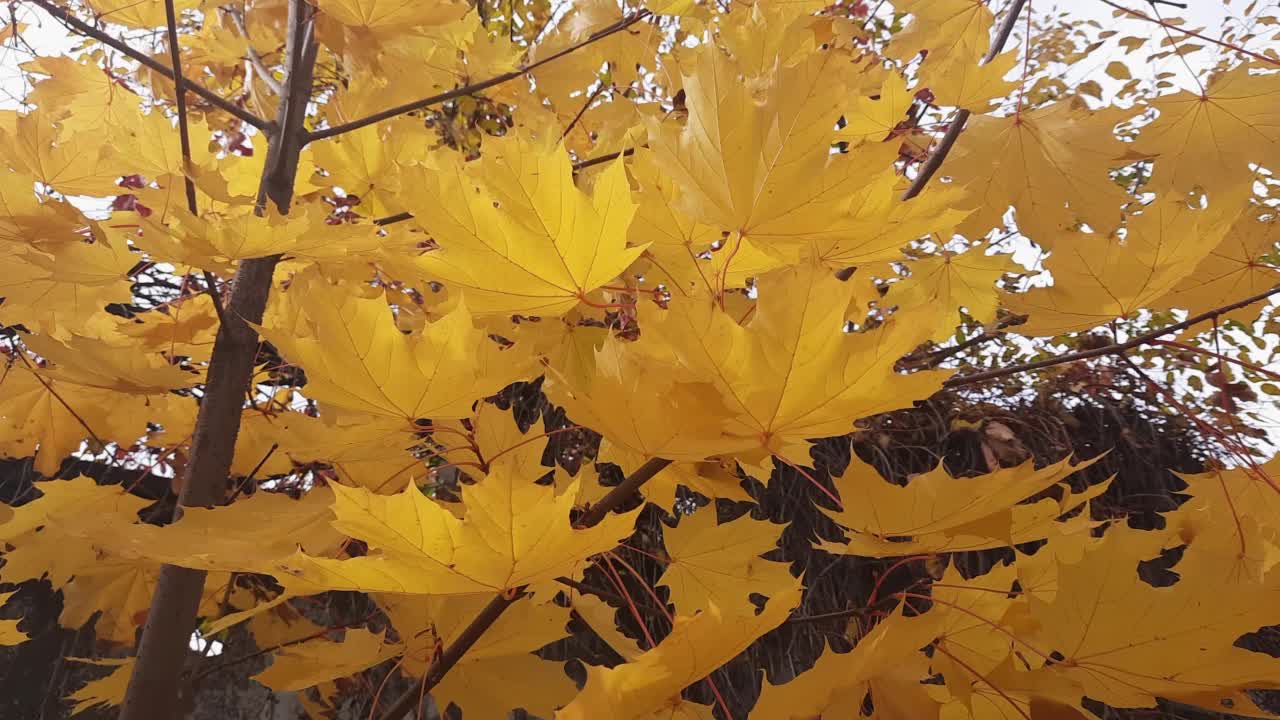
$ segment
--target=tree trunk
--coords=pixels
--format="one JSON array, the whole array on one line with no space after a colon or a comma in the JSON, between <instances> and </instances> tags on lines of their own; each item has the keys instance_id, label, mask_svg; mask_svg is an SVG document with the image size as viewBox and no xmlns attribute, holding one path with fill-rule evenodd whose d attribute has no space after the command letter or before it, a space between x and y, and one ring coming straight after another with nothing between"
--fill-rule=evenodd
<instances>
[{"instance_id":1,"label":"tree trunk","mask_svg":"<svg viewBox=\"0 0 1280 720\"><path fill-rule=\"evenodd\" d=\"M278 256L241 261L233 280L231 292L213 349L177 512L184 506L212 506L222 502L258 344L257 334L246 322L261 322ZM120 714L120 720L165 720L178 716L178 689L205 580L205 572L167 565L162 568L138 648L137 660ZM276 129L268 150L259 197L259 211L268 197L283 214L289 211L299 154L305 142L303 121L310 95L316 50L311 7L301 0L290 2L287 85L277 112Z\"/></svg>"}]
</instances>

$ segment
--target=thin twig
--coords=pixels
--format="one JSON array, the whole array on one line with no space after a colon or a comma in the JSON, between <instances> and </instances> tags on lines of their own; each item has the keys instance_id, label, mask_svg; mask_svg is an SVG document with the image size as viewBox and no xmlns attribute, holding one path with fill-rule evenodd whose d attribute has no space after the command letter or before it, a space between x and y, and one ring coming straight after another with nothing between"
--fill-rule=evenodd
<instances>
[{"instance_id":1,"label":"thin twig","mask_svg":"<svg viewBox=\"0 0 1280 720\"><path fill-rule=\"evenodd\" d=\"M1191 37L1206 41L1224 48L1232 50L1272 65L1280 66L1280 60L1275 59L1223 41L1202 34L1146 15L1138 11L1127 8L1111 0L1100 0L1105 4L1132 17L1148 21Z\"/></svg>"},{"instance_id":2,"label":"thin twig","mask_svg":"<svg viewBox=\"0 0 1280 720\"><path fill-rule=\"evenodd\" d=\"M939 144L922 165L908 190L902 196L902 200L909 200L918 195L941 166L952 149L970 116L970 111L962 108L956 114ZM997 35L983 59L982 64L988 63L1002 51L1027 0L1014 0L1008 13L997 31Z\"/></svg>"},{"instance_id":3,"label":"thin twig","mask_svg":"<svg viewBox=\"0 0 1280 720\"><path fill-rule=\"evenodd\" d=\"M327 138L353 131L390 118L478 92L522 76L544 65L567 55L627 28L650 15L650 11L643 9L597 31L578 43L524 66L477 83L471 84L432 96L393 107L353 121L311 132L307 138L308 142Z\"/></svg>"},{"instance_id":4,"label":"thin twig","mask_svg":"<svg viewBox=\"0 0 1280 720\"><path fill-rule=\"evenodd\" d=\"M80 35L90 37L113 48L139 63L171 80L175 80L175 71L123 42L86 23L65 9L58 6L49 0L30 0L36 5ZM185 85L188 90L215 106L225 111L252 126L269 133L274 132L275 124L257 116L209 90L202 85L186 80Z\"/></svg>"},{"instance_id":5,"label":"thin twig","mask_svg":"<svg viewBox=\"0 0 1280 720\"><path fill-rule=\"evenodd\" d=\"M174 73L175 97L183 172L185 195L188 210L193 216L198 215L196 189L191 174L191 148L186 95L188 82L182 72L177 26L176 11L173 0L165 0L167 31L171 65ZM226 322L222 301L218 291L214 274L205 269L202 274L206 284L206 290L211 299L215 312L220 324Z\"/></svg>"},{"instance_id":6,"label":"thin twig","mask_svg":"<svg viewBox=\"0 0 1280 720\"><path fill-rule=\"evenodd\" d=\"M626 149L573 163L573 167L574 173L578 171L609 162L620 157L629 157L635 153L635 148L626 148Z\"/></svg>"},{"instance_id":7,"label":"thin twig","mask_svg":"<svg viewBox=\"0 0 1280 720\"><path fill-rule=\"evenodd\" d=\"M595 100L609 87L602 82L597 89L588 95L585 101L579 110L563 130L558 140L559 142L563 142L568 135L582 118Z\"/></svg>"},{"instance_id":8,"label":"thin twig","mask_svg":"<svg viewBox=\"0 0 1280 720\"><path fill-rule=\"evenodd\" d=\"M256 49L252 45L250 35L247 29L243 14L236 8L228 6L224 9L231 18L237 30L246 42L248 59L263 81L277 98L283 91L282 85L275 78Z\"/></svg>"},{"instance_id":9,"label":"thin twig","mask_svg":"<svg viewBox=\"0 0 1280 720\"><path fill-rule=\"evenodd\" d=\"M953 377L942 383L946 387L958 387L977 383L1018 373L1101 356L1120 354L1131 348L1151 343L1164 336L1216 318L1230 312L1264 300L1280 292L1280 284L1266 291L1225 306L1191 317L1181 322L1140 335L1127 341L1089 350L1077 352L1037 361L960 376Z\"/></svg>"}]
</instances>

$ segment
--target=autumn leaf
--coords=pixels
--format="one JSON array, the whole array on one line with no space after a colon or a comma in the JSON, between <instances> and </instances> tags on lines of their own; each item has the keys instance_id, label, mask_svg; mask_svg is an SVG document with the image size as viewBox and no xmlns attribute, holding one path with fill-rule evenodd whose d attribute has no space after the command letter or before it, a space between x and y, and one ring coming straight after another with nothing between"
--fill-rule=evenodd
<instances>
[{"instance_id":1,"label":"autumn leaf","mask_svg":"<svg viewBox=\"0 0 1280 720\"><path fill-rule=\"evenodd\" d=\"M755 440L759 447L790 455L807 438L848 431L853 419L899 407L938 388L945 373L934 371L901 376L893 368L898 359L924 339L928 325L895 319L861 336L845 333L846 313L853 288L816 266L783 270L759 280L760 304L746 328L715 307L694 301L675 304L653 324L653 334L675 350L679 363L696 377L715 383L732 414L722 422L729 436Z\"/></svg>"},{"instance_id":2,"label":"autumn leaf","mask_svg":"<svg viewBox=\"0 0 1280 720\"><path fill-rule=\"evenodd\" d=\"M847 470L834 483L841 502L841 510L823 510L843 527L853 531L847 548L833 542L822 545L830 551L872 556L912 554L1008 546L1037 539L1053 532L1053 521L1106 489L1106 482L1076 495L1067 486L1060 499L1046 498L1028 505L1017 504L1062 481L1091 463L1071 464L1067 459L1037 470L1027 463L973 478L953 478L942 465L929 472L911 478L905 486L886 482L874 468L853 457Z\"/></svg>"},{"instance_id":3,"label":"autumn leaf","mask_svg":"<svg viewBox=\"0 0 1280 720\"><path fill-rule=\"evenodd\" d=\"M505 350L474 325L467 305L460 305L417 336L408 337L395 326L391 310L382 299L353 296L319 278L306 289L310 301L304 311L311 336L298 337L280 327L263 327L260 332L279 347L284 355L308 370L308 391L314 398L351 410L404 419L462 417L471 415L471 405L479 398L492 393L523 374L527 356L518 348Z\"/></svg>"},{"instance_id":4,"label":"autumn leaf","mask_svg":"<svg viewBox=\"0 0 1280 720\"><path fill-rule=\"evenodd\" d=\"M610 549L630 531L635 513L611 517L591 529L574 530L569 517L576 491L557 494L553 488L532 483L535 478L519 477L505 468L501 468L462 493L467 515L462 520L412 486L393 496L378 496L366 490L335 487L334 528L367 542L375 554L342 560L298 554L280 564L287 586L438 595L499 591L549 581L558 576L576 574L587 557Z\"/></svg>"},{"instance_id":5,"label":"autumn leaf","mask_svg":"<svg viewBox=\"0 0 1280 720\"><path fill-rule=\"evenodd\" d=\"M642 718L664 706L679 702L679 691L709 674L743 650L757 638L780 624L800 600L799 581L792 581L776 589L761 614L725 612L714 606L695 616L678 618L672 632L657 646L628 663L610 669L590 668L585 686L575 699L556 714L557 720L578 720L602 713L620 720Z\"/></svg>"},{"instance_id":6,"label":"autumn leaf","mask_svg":"<svg viewBox=\"0 0 1280 720\"><path fill-rule=\"evenodd\" d=\"M776 548L781 527L746 516L717 525L714 506L684 517L676 527L663 531L670 563L658 583L671 588L670 600L679 614L688 615L714 606L730 613L745 612L755 607L748 598L753 594L766 594L775 588L784 587L791 578L787 564L761 559L761 555Z\"/></svg>"},{"instance_id":7,"label":"autumn leaf","mask_svg":"<svg viewBox=\"0 0 1280 720\"><path fill-rule=\"evenodd\" d=\"M541 147L534 141L512 140L481 162L480 183L467 175L458 160L408 173L406 181L425 191L414 195L413 212L441 248L421 255L414 263L420 272L462 290L468 306L480 314L524 313L548 316L563 314L584 299L586 295L619 275L642 252L643 247L628 248L623 241L634 211L623 167L619 163L600 175L590 195L574 187L569 159L561 149Z\"/></svg>"}]
</instances>

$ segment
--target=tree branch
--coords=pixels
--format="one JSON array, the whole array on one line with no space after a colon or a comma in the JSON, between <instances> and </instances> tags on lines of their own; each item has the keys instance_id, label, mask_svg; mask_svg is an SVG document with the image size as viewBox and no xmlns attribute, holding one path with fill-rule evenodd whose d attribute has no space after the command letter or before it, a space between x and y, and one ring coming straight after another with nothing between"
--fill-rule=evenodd
<instances>
[{"instance_id":1,"label":"tree branch","mask_svg":"<svg viewBox=\"0 0 1280 720\"><path fill-rule=\"evenodd\" d=\"M526 588L521 587L510 591L497 594L468 625L458 637L446 648L420 681L398 698L382 716L382 720L405 720L421 701L444 677L448 672L500 617L511 605L524 596ZM611 510L627 499L646 482L672 462L662 458L653 458L646 462L585 513L576 523L576 527L591 527L603 520Z\"/></svg>"},{"instance_id":2,"label":"tree branch","mask_svg":"<svg viewBox=\"0 0 1280 720\"><path fill-rule=\"evenodd\" d=\"M393 107L353 121L311 132L308 136L308 142L324 139L356 130L384 120L460 97L466 96L503 83L526 74L544 65L625 29L651 15L649 11L643 9L597 31L580 42L527 65L480 82L474 83L432 96Z\"/></svg>"},{"instance_id":3,"label":"tree branch","mask_svg":"<svg viewBox=\"0 0 1280 720\"><path fill-rule=\"evenodd\" d=\"M643 485L672 463L672 461L664 458L651 458L587 510L579 519L576 524L580 527L591 527L599 523L613 510L631 497Z\"/></svg>"},{"instance_id":4,"label":"tree branch","mask_svg":"<svg viewBox=\"0 0 1280 720\"><path fill-rule=\"evenodd\" d=\"M246 42L248 59L269 89L278 97L284 92L283 86L276 80L258 52L252 45L249 33L243 15L238 8L228 7L225 10L231 18L238 31Z\"/></svg>"},{"instance_id":5,"label":"tree branch","mask_svg":"<svg viewBox=\"0 0 1280 720\"><path fill-rule=\"evenodd\" d=\"M573 163L573 170L575 172L598 165L606 163L619 157L627 157L632 156L635 152L635 148L626 148L626 149Z\"/></svg>"},{"instance_id":6,"label":"tree branch","mask_svg":"<svg viewBox=\"0 0 1280 720\"><path fill-rule=\"evenodd\" d=\"M960 109L952 120L943 138L921 167L909 188L902 196L903 201L911 199L920 193L948 156L971 114L968 109ZM1027 0L1014 0L1010 9L998 29L997 34L981 64L987 64L1002 51Z\"/></svg>"},{"instance_id":7,"label":"tree branch","mask_svg":"<svg viewBox=\"0 0 1280 720\"><path fill-rule=\"evenodd\" d=\"M36 5L80 35L92 38L115 49L148 68L172 80L176 80L175 71L125 43L84 22L67 10L56 5L50 0L30 0ZM252 126L269 133L274 132L275 124L251 113L209 90L202 85L185 80L186 88L201 98Z\"/></svg>"},{"instance_id":8,"label":"tree branch","mask_svg":"<svg viewBox=\"0 0 1280 720\"><path fill-rule=\"evenodd\" d=\"M187 209L193 215L198 215L196 189L191 176L191 150L186 99L187 81L182 72L177 27L176 11L172 0L165 0L168 42L175 89L175 102L177 113L181 155L183 162L183 176ZM220 324L226 322L224 310L213 273L203 269L203 277L217 317Z\"/></svg>"},{"instance_id":9,"label":"tree branch","mask_svg":"<svg viewBox=\"0 0 1280 720\"><path fill-rule=\"evenodd\" d=\"M1089 350L1077 352L1037 361L965 375L953 377L943 383L944 387L953 388L982 382L1018 373L1101 356L1119 354L1137 346L1151 343L1164 336L1216 318L1233 311L1261 301L1280 293L1280 284L1269 290L1219 308L1195 316L1175 324L1137 336L1127 341Z\"/></svg>"},{"instance_id":10,"label":"tree branch","mask_svg":"<svg viewBox=\"0 0 1280 720\"><path fill-rule=\"evenodd\" d=\"M1280 60L1257 53L1236 45L1231 44L1144 14L1138 11L1127 8L1111 0L1100 0L1105 4L1129 16L1157 24L1163 27L1240 53L1274 66L1280 66ZM1185 8L1185 4L1180 6Z\"/></svg>"}]
</instances>

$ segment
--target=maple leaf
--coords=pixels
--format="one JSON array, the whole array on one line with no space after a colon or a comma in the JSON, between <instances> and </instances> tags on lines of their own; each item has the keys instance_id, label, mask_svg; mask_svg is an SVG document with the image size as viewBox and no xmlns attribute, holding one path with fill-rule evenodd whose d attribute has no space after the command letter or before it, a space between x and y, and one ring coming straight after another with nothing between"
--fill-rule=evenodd
<instances>
[{"instance_id":1,"label":"maple leaf","mask_svg":"<svg viewBox=\"0 0 1280 720\"><path fill-rule=\"evenodd\" d=\"M959 255L946 251L939 255L923 258L910 263L911 277L890 286L885 300L896 302L906 309L928 306L940 309L963 307L969 316L980 323L988 323L995 319L999 297L994 285L1004 274L1021 268L1014 264L1010 255L998 254L988 255L975 248ZM959 323L959 316L941 311L931 340L938 341L951 337Z\"/></svg>"},{"instance_id":2,"label":"maple leaf","mask_svg":"<svg viewBox=\"0 0 1280 720\"><path fill-rule=\"evenodd\" d=\"M849 190L867 170L845 155L830 153L844 82L844 70L836 53L815 53L794 66L779 68L778 75L759 83L763 102L757 101L755 79L740 77L741 69L723 53L712 46L699 52L692 73L683 77L689 116L682 129L650 122L649 144L663 170L679 188L678 207L695 220L759 243L800 243L823 234L849 203Z\"/></svg>"},{"instance_id":3,"label":"maple leaf","mask_svg":"<svg viewBox=\"0 0 1280 720\"><path fill-rule=\"evenodd\" d=\"M1060 499L1048 498L1024 506L1018 503L1062 481L1092 462L1072 464L1067 459L1035 471L1030 462L973 478L953 478L941 464L932 471L912 478L905 486L889 483L872 467L854 457L843 475L833 481L842 503L841 510L823 510L841 525L854 532L847 547L833 542L821 546L828 551L871 556L902 555L1008 546L1041 538L1054 532L1054 520L1104 491L1109 483L1100 483L1077 495L1066 486Z\"/></svg>"},{"instance_id":4,"label":"maple leaf","mask_svg":"<svg viewBox=\"0 0 1280 720\"><path fill-rule=\"evenodd\" d=\"M309 337L298 337L293 330L278 326L262 327L260 333L279 347L284 355L308 371L307 393L315 398L351 410L402 419L468 417L475 400L493 393L522 375L528 358L517 348L505 350L474 325L468 308L462 304L415 336L407 336L396 327L390 309L380 297L368 298L352 295L320 278L305 284L306 302L303 312Z\"/></svg>"},{"instance_id":5,"label":"maple leaf","mask_svg":"<svg viewBox=\"0 0 1280 720\"><path fill-rule=\"evenodd\" d=\"M327 680L352 674L376 664L395 655L396 646L385 643L381 635L362 629L346 630L344 640L340 644L320 637L282 649L274 656L271 666L253 676L254 680L276 691L296 691L305 689Z\"/></svg>"},{"instance_id":6,"label":"maple leaf","mask_svg":"<svg viewBox=\"0 0 1280 720\"><path fill-rule=\"evenodd\" d=\"M410 0L319 0L318 6L322 12L343 24L370 29L386 29L428 25L441 25L457 19L468 10L465 4L448 2L424 6Z\"/></svg>"},{"instance_id":7,"label":"maple leaf","mask_svg":"<svg viewBox=\"0 0 1280 720\"><path fill-rule=\"evenodd\" d=\"M683 517L678 527L664 530L664 539L670 561L658 584L670 587L670 600L680 614L689 615L713 606L730 613L747 612L755 607L748 598L753 594L765 594L775 588L784 587L791 578L787 563L764 560L758 556L776 548L783 527L745 516L730 522L716 524L716 513L713 506Z\"/></svg>"},{"instance_id":8,"label":"maple leaf","mask_svg":"<svg viewBox=\"0 0 1280 720\"><path fill-rule=\"evenodd\" d=\"M679 616L670 634L654 648L625 664L610 669L588 668L586 685L576 698L555 715L557 720L575 720L602 715L620 720L643 718L665 706L680 704L679 694L682 689L706 676L742 651L757 638L780 624L800 601L800 581L794 580L772 591L762 613L722 611L713 605L696 616Z\"/></svg>"},{"instance_id":9,"label":"maple leaf","mask_svg":"<svg viewBox=\"0 0 1280 720\"><path fill-rule=\"evenodd\" d=\"M661 457L677 461L700 461L711 455L747 447L743 440L726 436L717 426L717 419L726 412L713 383L681 383L673 377L662 378L646 373L643 354L625 342L610 337L594 354L594 363L584 381L555 383L548 387L549 395L565 407L573 417L604 435L612 444L639 458Z\"/></svg>"},{"instance_id":10,"label":"maple leaf","mask_svg":"<svg viewBox=\"0 0 1280 720\"><path fill-rule=\"evenodd\" d=\"M89 682L66 697L76 702L71 712L71 717L100 705L114 706L123 703L136 658L110 658L94 659L67 657L68 660L113 668L106 676Z\"/></svg>"},{"instance_id":11,"label":"maple leaf","mask_svg":"<svg viewBox=\"0 0 1280 720\"><path fill-rule=\"evenodd\" d=\"M1129 314L1160 299L1192 272L1230 230L1219 213L1203 210L1177 196L1165 196L1127 219L1124 234L1081 233L1064 236L1050 245L1054 252L1044 263L1054 274L1054 285L1007 298L1006 303L1010 310L1030 317L1018 330L1030 335L1051 335L1090 328Z\"/></svg>"},{"instance_id":12,"label":"maple leaf","mask_svg":"<svg viewBox=\"0 0 1280 720\"><path fill-rule=\"evenodd\" d=\"M166 11L164 6L151 3L138 3L133 0L88 0L87 3L98 16L110 18L110 22L136 28L149 29L165 25L166 21ZM198 0L178 0L174 4L174 11L178 13L194 8L199 4Z\"/></svg>"},{"instance_id":13,"label":"maple leaf","mask_svg":"<svg viewBox=\"0 0 1280 720\"><path fill-rule=\"evenodd\" d=\"M0 619L0 646L11 646L21 644L25 642L29 639L27 634L19 629L20 620L4 619ZM5 593L0 593L0 605L6 604L16 591Z\"/></svg>"},{"instance_id":14,"label":"maple leaf","mask_svg":"<svg viewBox=\"0 0 1280 720\"><path fill-rule=\"evenodd\" d=\"M836 137L846 140L855 146L864 142L880 142L890 135L906 118L907 111L915 101L914 94L907 89L905 78L895 73L889 73L873 98L865 97L856 98L851 109L845 113L845 124Z\"/></svg>"},{"instance_id":15,"label":"maple leaf","mask_svg":"<svg viewBox=\"0 0 1280 720\"><path fill-rule=\"evenodd\" d=\"M1134 153L1156 158L1150 183L1157 192L1207 189L1213 201L1233 204L1250 195L1253 175L1250 164L1273 167L1280 158L1280 114L1268 99L1276 90L1276 74L1253 74L1251 65L1246 64L1214 76L1202 90L1182 92L1157 98L1150 103L1160 116L1142 128L1134 145Z\"/></svg>"},{"instance_id":16,"label":"maple leaf","mask_svg":"<svg viewBox=\"0 0 1280 720\"><path fill-rule=\"evenodd\" d=\"M1015 207L1017 227L1037 241L1058 237L1061 229L1073 227L1082 219L1101 234L1116 228L1121 219L1121 205L1129 199L1123 190L1109 180L1108 170L1121 164L1126 147L1117 140L1112 129L1122 120L1122 112L1113 108L1093 112L1075 103L1065 101L1006 117L980 116L971 119L953 157L945 169L964 188L975 211L960 228L963 233L975 238L996 227L1004 227L1003 216L1009 206Z\"/></svg>"},{"instance_id":17,"label":"maple leaf","mask_svg":"<svg viewBox=\"0 0 1280 720\"><path fill-rule=\"evenodd\" d=\"M452 703L480 717L500 717L517 706L546 717L572 697L575 688L560 663L541 659L532 652L565 636L569 616L567 608L535 602L520 602L503 615L466 654L458 666L431 693L441 707ZM382 596L380 604L404 641L402 668L409 673L425 674L433 661L438 648L450 645L490 599L484 596L448 596L444 597ZM493 693L491 682L494 677L507 677L507 690L502 693Z\"/></svg>"},{"instance_id":18,"label":"maple leaf","mask_svg":"<svg viewBox=\"0 0 1280 720\"><path fill-rule=\"evenodd\" d=\"M1246 211L1238 217L1213 250L1208 253L1191 272L1154 304L1158 307L1181 307L1194 315L1227 305L1238 299L1261 293L1277 284L1279 269L1266 259L1280 241L1280 221L1274 216L1268 219L1253 211ZM1251 324L1260 311L1256 305L1234 311L1224 316Z\"/></svg>"},{"instance_id":19,"label":"maple leaf","mask_svg":"<svg viewBox=\"0 0 1280 720\"><path fill-rule=\"evenodd\" d=\"M572 308L587 294L616 277L639 256L644 247L625 248L626 229L635 213L624 169L617 163L598 177L591 196L574 187L569 157L559 148L542 148L532 141L516 140L500 146L480 161L479 184L459 161L441 161L441 166L406 172L406 181L423 191L414 195L411 210L442 248L421 255L414 263L422 273L462 289L468 305L481 314L510 314L560 315Z\"/></svg>"},{"instance_id":20,"label":"maple leaf","mask_svg":"<svg viewBox=\"0 0 1280 720\"><path fill-rule=\"evenodd\" d=\"M881 621L866 635L860 638L852 652L838 654L828 648L812 667L785 684L763 683L761 694L751 712L750 718L762 720L803 720L830 715L839 716L855 716L860 712L868 689L879 700L878 686L889 675L911 665L920 666L925 659L918 651L932 642L941 631L939 620L940 613L928 613L923 616L907 617L902 614L902 607L898 606L893 613Z\"/></svg>"},{"instance_id":21,"label":"maple leaf","mask_svg":"<svg viewBox=\"0 0 1280 720\"><path fill-rule=\"evenodd\" d=\"M722 422L727 435L755 440L758 446L789 455L805 439L848 431L853 419L903 406L928 396L941 385L945 372L933 371L901 376L893 370L898 359L921 342L929 330L927 324L891 319L883 327L860 335L845 333L846 316L853 288L819 267L804 266L776 272L759 280L759 309L745 328L713 306L695 301L677 303L647 326L649 334L674 350L679 362L697 377L715 383L732 413Z\"/></svg>"},{"instance_id":22,"label":"maple leaf","mask_svg":"<svg viewBox=\"0 0 1280 720\"><path fill-rule=\"evenodd\" d=\"M568 519L577 489L557 495L555 488L539 485L500 466L478 483L462 490L466 516L461 519L411 485L397 495L381 496L365 490L334 486L334 528L367 542L376 552L368 556L339 560L299 554L279 564L288 586L439 595L499 591L543 582L578 572L587 557L610 549L631 531L636 512L612 516L590 529L575 530Z\"/></svg>"},{"instance_id":23,"label":"maple leaf","mask_svg":"<svg viewBox=\"0 0 1280 720\"><path fill-rule=\"evenodd\" d=\"M1118 707L1150 707L1161 697L1211 709L1230 707L1255 714L1255 704L1239 689L1273 683L1277 664L1275 658L1234 646L1235 638L1273 621L1266 608L1274 606L1276 589L1229 581L1230 568L1201 566L1203 573L1180 572L1181 579L1170 587L1154 587L1137 579L1137 563L1153 550L1152 539L1140 539L1141 532L1117 525L1078 563L1060 565L1057 590L1051 601L1031 597L1031 615L1040 622L1028 640L1038 647L1056 649L1065 659L1037 673L1070 683L1075 692L1063 688L1061 698L1074 704L1080 693Z\"/></svg>"},{"instance_id":24,"label":"maple leaf","mask_svg":"<svg viewBox=\"0 0 1280 720\"><path fill-rule=\"evenodd\" d=\"M133 298L126 275L138 260L123 244L108 246L102 243L67 242L9 252L0 257L0 293L6 300L0 307L0 320L10 324L22 323L30 329L65 339L74 328L84 327L105 313L105 306L112 303L127 303Z\"/></svg>"}]
</instances>

